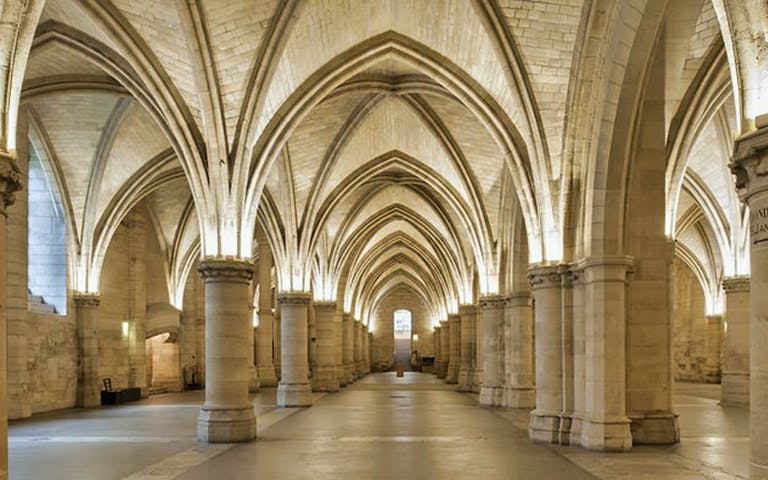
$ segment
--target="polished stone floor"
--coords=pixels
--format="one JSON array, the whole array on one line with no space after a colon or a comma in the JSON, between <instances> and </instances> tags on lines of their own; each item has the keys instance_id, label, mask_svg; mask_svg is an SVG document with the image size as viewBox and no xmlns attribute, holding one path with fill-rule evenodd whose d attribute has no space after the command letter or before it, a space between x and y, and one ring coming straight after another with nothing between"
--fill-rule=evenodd
<instances>
[{"instance_id":1,"label":"polished stone floor","mask_svg":"<svg viewBox=\"0 0 768 480\"><path fill-rule=\"evenodd\" d=\"M474 395L458 393L430 375L408 373L404 379L390 374L370 375L340 393L316 396L316 404L311 409L276 409L274 389L266 389L252 398L259 417L259 441L236 445L208 445L195 443L195 423L202 392L163 395L130 405L89 411L73 410L10 423L10 471L12 479L211 479L412 479L441 478L458 479L673 479L725 479L746 477L748 448L747 409L723 409L717 405L718 385L678 384L675 400L683 437L680 445L669 447L639 447L626 454L600 454L573 447L549 447L529 444L525 429L526 411L477 408Z\"/></svg>"}]
</instances>

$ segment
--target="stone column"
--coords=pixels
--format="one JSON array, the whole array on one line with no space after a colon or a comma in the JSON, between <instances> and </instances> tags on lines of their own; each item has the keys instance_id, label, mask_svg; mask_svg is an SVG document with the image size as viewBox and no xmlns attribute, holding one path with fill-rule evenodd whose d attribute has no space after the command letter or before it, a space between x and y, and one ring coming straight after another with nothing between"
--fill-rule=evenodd
<instances>
[{"instance_id":1,"label":"stone column","mask_svg":"<svg viewBox=\"0 0 768 480\"><path fill-rule=\"evenodd\" d=\"M725 320L721 385L721 406L745 406L749 404L749 399L750 315L750 278L745 276L727 278L723 280L723 287L725 291Z\"/></svg>"},{"instance_id":2,"label":"stone column","mask_svg":"<svg viewBox=\"0 0 768 480\"><path fill-rule=\"evenodd\" d=\"M343 313L342 319L343 339L343 354L342 352L343 358L344 370L346 378L346 384L348 385L354 382L355 378L354 373L354 329L353 320L351 314Z\"/></svg>"},{"instance_id":3,"label":"stone column","mask_svg":"<svg viewBox=\"0 0 768 480\"><path fill-rule=\"evenodd\" d=\"M260 381L259 381L255 358L255 349L257 329L253 327L253 321L252 323L254 308L253 304L249 304L249 316L251 328L250 328L247 336L248 342L247 356L248 374L248 388L249 392L257 392L260 387ZM253 293L250 291L250 298L253 299Z\"/></svg>"},{"instance_id":4,"label":"stone column","mask_svg":"<svg viewBox=\"0 0 768 480\"><path fill-rule=\"evenodd\" d=\"M706 382L711 383L721 383L721 359L723 336L723 319L721 315L707 315L705 319L706 323L706 340L705 344L706 352L706 362L704 374Z\"/></svg>"},{"instance_id":5,"label":"stone column","mask_svg":"<svg viewBox=\"0 0 768 480\"><path fill-rule=\"evenodd\" d=\"M0 152L0 388L4 392L0 397L0 479L7 480L8 472L8 430L7 426L8 410L7 391L8 393L7 336L7 254L8 250L7 233L7 221L8 207L14 202L14 194L21 189L21 174L13 158L6 152Z\"/></svg>"},{"instance_id":6,"label":"stone column","mask_svg":"<svg viewBox=\"0 0 768 480\"><path fill-rule=\"evenodd\" d=\"M475 358L475 366L472 391L478 393L480 392L484 375L485 338L484 333L484 318L481 305L477 305L475 309L475 335L476 339Z\"/></svg>"},{"instance_id":7,"label":"stone column","mask_svg":"<svg viewBox=\"0 0 768 480\"><path fill-rule=\"evenodd\" d=\"M353 325L353 352L354 374L356 379L362 378L364 369L363 362L363 345L362 322L358 320L354 320Z\"/></svg>"},{"instance_id":8,"label":"stone column","mask_svg":"<svg viewBox=\"0 0 768 480\"><path fill-rule=\"evenodd\" d=\"M276 305L275 312L273 319L273 362L276 379L279 381L282 375L281 363L282 355L282 340L281 317L279 305Z\"/></svg>"},{"instance_id":9,"label":"stone column","mask_svg":"<svg viewBox=\"0 0 768 480\"><path fill-rule=\"evenodd\" d=\"M462 344L461 339L461 318L459 314L451 314L448 318L448 322L450 326L450 331L449 346L451 354L447 372L446 383L451 384L457 384L458 382L459 372L461 364L461 348Z\"/></svg>"},{"instance_id":10,"label":"stone column","mask_svg":"<svg viewBox=\"0 0 768 480\"><path fill-rule=\"evenodd\" d=\"M281 309L281 346L282 350L281 365L281 379L278 385L277 394L277 404L281 407L300 407L311 406L313 402L312 391L309 381L308 360L308 309L311 298L308 292L283 292L278 295L278 299Z\"/></svg>"},{"instance_id":11,"label":"stone column","mask_svg":"<svg viewBox=\"0 0 768 480\"><path fill-rule=\"evenodd\" d=\"M337 312L335 302L323 302L315 301L313 304L315 312L315 320L317 332L316 361L316 367L313 379L313 389L317 391L334 392L340 389L338 374L338 365L337 354L341 349L340 343L341 319Z\"/></svg>"},{"instance_id":12,"label":"stone column","mask_svg":"<svg viewBox=\"0 0 768 480\"><path fill-rule=\"evenodd\" d=\"M433 327L434 335L433 333L433 338L435 357L434 365L433 370L433 374L439 378L440 366L442 364L441 341L441 328L438 324L438 326Z\"/></svg>"},{"instance_id":13,"label":"stone column","mask_svg":"<svg viewBox=\"0 0 768 480\"><path fill-rule=\"evenodd\" d=\"M573 274L572 292L573 308L573 413L570 435L571 444L581 444L581 427L585 409L585 363L586 359L585 340L585 326L586 320L584 294L585 296L584 273L582 269L574 269Z\"/></svg>"},{"instance_id":14,"label":"stone column","mask_svg":"<svg viewBox=\"0 0 768 480\"><path fill-rule=\"evenodd\" d=\"M750 363L750 445L751 451L750 479L768 479L768 348L764 345L768 334L768 284L768 124L751 133L743 135L736 140L731 168L736 177L736 186L741 200L746 203L750 210L750 292Z\"/></svg>"},{"instance_id":15,"label":"stone column","mask_svg":"<svg viewBox=\"0 0 768 480\"><path fill-rule=\"evenodd\" d=\"M77 375L76 406L90 408L100 406L100 393L101 387L98 372L98 308L101 300L97 294L75 294L73 298L76 308L77 354Z\"/></svg>"},{"instance_id":16,"label":"stone column","mask_svg":"<svg viewBox=\"0 0 768 480\"><path fill-rule=\"evenodd\" d=\"M363 325L362 329L363 335L363 363L364 367L363 372L365 376L370 372L370 336L367 325Z\"/></svg>"},{"instance_id":17,"label":"stone column","mask_svg":"<svg viewBox=\"0 0 768 480\"><path fill-rule=\"evenodd\" d=\"M623 451L632 448L629 418L626 413L626 319L625 312L626 274L633 261L628 257L587 259L579 264L584 273L584 295L585 317L584 339L585 361L584 370L585 410L581 423L580 444L586 448L607 451Z\"/></svg>"},{"instance_id":18,"label":"stone column","mask_svg":"<svg viewBox=\"0 0 768 480\"><path fill-rule=\"evenodd\" d=\"M535 442L556 443L560 441L560 424L563 405L562 338L562 274L565 268L559 266L541 266L531 269L529 276L535 303L536 399L536 407L531 413L529 436Z\"/></svg>"},{"instance_id":19,"label":"stone column","mask_svg":"<svg viewBox=\"0 0 768 480\"><path fill-rule=\"evenodd\" d=\"M530 301L530 296L527 292L513 295L508 299L504 313L505 319L505 364L503 384L503 406L517 408L535 408L535 395L533 361L533 323Z\"/></svg>"},{"instance_id":20,"label":"stone column","mask_svg":"<svg viewBox=\"0 0 768 480\"><path fill-rule=\"evenodd\" d=\"M502 342L504 314L506 299L501 296L487 296L480 299L482 310L484 329L484 338L485 352L483 360L483 378L479 401L480 405L489 406L502 406L503 394L503 369Z\"/></svg>"},{"instance_id":21,"label":"stone column","mask_svg":"<svg viewBox=\"0 0 768 480\"><path fill-rule=\"evenodd\" d=\"M475 349L476 345L475 330L475 305L461 305L459 308L459 314L461 319L460 338L461 343L460 348L460 366L458 376L458 391L467 392L472 391L472 386L474 373Z\"/></svg>"},{"instance_id":22,"label":"stone column","mask_svg":"<svg viewBox=\"0 0 768 480\"><path fill-rule=\"evenodd\" d=\"M259 247L258 272L259 301L258 306L259 325L256 340L256 362L259 381L262 387L274 387L278 384L273 361L273 333L272 276L272 256L270 246L265 242L260 242Z\"/></svg>"},{"instance_id":23,"label":"stone column","mask_svg":"<svg viewBox=\"0 0 768 480\"><path fill-rule=\"evenodd\" d=\"M307 310L307 350L309 369L309 376L314 382L314 377L316 372L317 362L316 356L317 352L317 333L315 315L315 311L311 302Z\"/></svg>"},{"instance_id":24,"label":"stone column","mask_svg":"<svg viewBox=\"0 0 768 480\"><path fill-rule=\"evenodd\" d=\"M128 215L129 229L129 238L128 242L130 283L129 290L129 386L140 388L142 398L146 398L150 395L147 383L146 324L147 319L146 270L146 231L147 227L145 217L137 211L133 211Z\"/></svg>"},{"instance_id":25,"label":"stone column","mask_svg":"<svg viewBox=\"0 0 768 480\"><path fill-rule=\"evenodd\" d=\"M449 329L449 325L447 321L440 321L440 354L441 362L438 368L438 373L437 377L441 379L446 379L448 367L450 360L450 344L449 340L450 336Z\"/></svg>"},{"instance_id":26,"label":"stone column","mask_svg":"<svg viewBox=\"0 0 768 480\"><path fill-rule=\"evenodd\" d=\"M252 320L250 316L252 301L250 282L253 275L253 266L248 262L224 259L203 260L199 268L205 284L205 322L206 359L205 402L198 416L197 433L199 441L214 443L227 443L248 441L256 437L256 416L248 394L249 379L248 350L253 347L247 336L252 335Z\"/></svg>"}]
</instances>

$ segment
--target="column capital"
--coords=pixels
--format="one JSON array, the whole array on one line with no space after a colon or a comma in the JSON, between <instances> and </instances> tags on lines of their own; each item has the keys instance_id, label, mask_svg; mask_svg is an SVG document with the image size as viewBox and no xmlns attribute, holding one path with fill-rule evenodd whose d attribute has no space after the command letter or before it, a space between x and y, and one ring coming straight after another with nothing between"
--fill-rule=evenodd
<instances>
[{"instance_id":1,"label":"column capital","mask_svg":"<svg viewBox=\"0 0 768 480\"><path fill-rule=\"evenodd\" d=\"M100 305L100 295L95 293L74 293L73 296L73 300L77 308L98 308Z\"/></svg>"},{"instance_id":2,"label":"column capital","mask_svg":"<svg viewBox=\"0 0 768 480\"><path fill-rule=\"evenodd\" d=\"M521 292L517 293L514 293L507 297L506 302L506 306L511 307L521 307L530 306L531 302L531 297L530 293L526 292Z\"/></svg>"},{"instance_id":3,"label":"column capital","mask_svg":"<svg viewBox=\"0 0 768 480\"><path fill-rule=\"evenodd\" d=\"M449 314L448 316L448 320L446 320L450 323L454 323L459 322L461 321L461 317L460 314L456 313L452 314Z\"/></svg>"},{"instance_id":4,"label":"column capital","mask_svg":"<svg viewBox=\"0 0 768 480\"><path fill-rule=\"evenodd\" d=\"M204 281L220 281L249 282L252 278L255 270L252 263L242 259L210 257L201 261L198 269L201 274Z\"/></svg>"},{"instance_id":5,"label":"column capital","mask_svg":"<svg viewBox=\"0 0 768 480\"><path fill-rule=\"evenodd\" d=\"M463 305L459 305L458 314L461 316L471 315L475 313L477 308L477 305L473 304L461 304Z\"/></svg>"},{"instance_id":6,"label":"column capital","mask_svg":"<svg viewBox=\"0 0 768 480\"><path fill-rule=\"evenodd\" d=\"M446 320L440 320L440 328L448 326L448 321Z\"/></svg>"},{"instance_id":7,"label":"column capital","mask_svg":"<svg viewBox=\"0 0 768 480\"><path fill-rule=\"evenodd\" d=\"M8 152L0 149L0 214L5 215L8 207L14 203L15 197L15 193L21 190L23 186L22 179L22 175L16 161L15 156Z\"/></svg>"},{"instance_id":8,"label":"column capital","mask_svg":"<svg viewBox=\"0 0 768 480\"><path fill-rule=\"evenodd\" d=\"M630 256L620 256L587 257L577 262L576 267L578 271L582 272L583 281L588 282L612 282L610 281L622 282L626 281L626 274L631 271L634 264L634 257Z\"/></svg>"},{"instance_id":9,"label":"column capital","mask_svg":"<svg viewBox=\"0 0 768 480\"><path fill-rule=\"evenodd\" d=\"M734 276L732 277L727 277L722 280L722 287L726 294L730 293L745 292L750 292L750 276Z\"/></svg>"},{"instance_id":10,"label":"column capital","mask_svg":"<svg viewBox=\"0 0 768 480\"><path fill-rule=\"evenodd\" d=\"M736 185L737 191L742 201L749 202L751 197L768 190L768 125L755 131L742 135L735 139L734 148L729 167L736 178Z\"/></svg>"},{"instance_id":11,"label":"column capital","mask_svg":"<svg viewBox=\"0 0 768 480\"><path fill-rule=\"evenodd\" d=\"M313 301L313 305L316 310L327 311L334 311L337 309L337 305L335 301Z\"/></svg>"},{"instance_id":12,"label":"column capital","mask_svg":"<svg viewBox=\"0 0 768 480\"><path fill-rule=\"evenodd\" d=\"M568 264L544 265L536 265L529 269L528 277L532 289L562 287L564 281L568 282L572 281L572 266Z\"/></svg>"},{"instance_id":13,"label":"column capital","mask_svg":"<svg viewBox=\"0 0 768 480\"><path fill-rule=\"evenodd\" d=\"M309 305L312 298L310 292L298 291L287 291L285 292L279 292L277 295L277 300L280 305Z\"/></svg>"},{"instance_id":14,"label":"column capital","mask_svg":"<svg viewBox=\"0 0 768 480\"><path fill-rule=\"evenodd\" d=\"M500 295L490 295L479 298L479 303L482 309L497 309L504 308L507 301L507 297Z\"/></svg>"}]
</instances>

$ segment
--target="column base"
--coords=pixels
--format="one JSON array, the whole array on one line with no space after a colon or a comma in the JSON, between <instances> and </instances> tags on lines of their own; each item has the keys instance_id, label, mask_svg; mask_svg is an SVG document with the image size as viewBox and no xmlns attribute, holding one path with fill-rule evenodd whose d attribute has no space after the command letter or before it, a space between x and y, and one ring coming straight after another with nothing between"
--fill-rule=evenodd
<instances>
[{"instance_id":1,"label":"column base","mask_svg":"<svg viewBox=\"0 0 768 480\"><path fill-rule=\"evenodd\" d=\"M502 387L496 386L487 386L483 385L480 390L479 404L483 406L493 407L502 405L503 393Z\"/></svg>"},{"instance_id":2,"label":"column base","mask_svg":"<svg viewBox=\"0 0 768 480\"><path fill-rule=\"evenodd\" d=\"M561 413L560 417L559 434L558 443L562 445L570 445L571 441L572 413Z\"/></svg>"},{"instance_id":3,"label":"column base","mask_svg":"<svg viewBox=\"0 0 768 480\"><path fill-rule=\"evenodd\" d=\"M458 385L457 390L461 392L472 392L474 372L470 369L465 368L463 369L460 368L457 381Z\"/></svg>"},{"instance_id":4,"label":"column base","mask_svg":"<svg viewBox=\"0 0 768 480\"><path fill-rule=\"evenodd\" d=\"M630 422L628 418L617 418L600 420L592 419L585 419L581 420L581 430L579 439L574 436L574 440L578 441L582 447L591 450L610 452L622 452L631 450L633 443L632 435L630 431Z\"/></svg>"},{"instance_id":5,"label":"column base","mask_svg":"<svg viewBox=\"0 0 768 480\"><path fill-rule=\"evenodd\" d=\"M529 427L529 439L534 442L540 443L555 444L559 443L560 437L560 423L561 421L560 412L546 412L535 410L531 412Z\"/></svg>"},{"instance_id":6,"label":"column base","mask_svg":"<svg viewBox=\"0 0 768 480\"><path fill-rule=\"evenodd\" d=\"M248 392L258 392L260 388L260 380L258 376L258 372L255 366L249 368L249 381Z\"/></svg>"},{"instance_id":7,"label":"column base","mask_svg":"<svg viewBox=\"0 0 768 480\"><path fill-rule=\"evenodd\" d=\"M208 408L203 406L198 416L197 427L197 437L199 441L209 443L224 443L247 442L256 438L257 428L256 418L252 404L246 407L238 408Z\"/></svg>"},{"instance_id":8,"label":"column base","mask_svg":"<svg viewBox=\"0 0 768 480\"><path fill-rule=\"evenodd\" d=\"M437 366L437 378L440 379L446 379L447 377L448 364L443 362L440 362Z\"/></svg>"},{"instance_id":9,"label":"column base","mask_svg":"<svg viewBox=\"0 0 768 480\"><path fill-rule=\"evenodd\" d=\"M357 379L362 378L365 374L365 366L363 361L360 361L355 363L355 374Z\"/></svg>"},{"instance_id":10,"label":"column base","mask_svg":"<svg viewBox=\"0 0 768 480\"><path fill-rule=\"evenodd\" d=\"M352 384L355 380L354 364L345 364L344 367L346 377L346 381L347 385Z\"/></svg>"},{"instance_id":11,"label":"column base","mask_svg":"<svg viewBox=\"0 0 768 480\"><path fill-rule=\"evenodd\" d=\"M630 429L634 445L645 444L674 444L680 442L680 435L677 414L670 412L656 412L652 413L629 414L631 422Z\"/></svg>"},{"instance_id":12,"label":"column base","mask_svg":"<svg viewBox=\"0 0 768 480\"><path fill-rule=\"evenodd\" d=\"M502 406L513 408L534 408L536 403L535 394L535 387L531 386L503 386Z\"/></svg>"},{"instance_id":13,"label":"column base","mask_svg":"<svg viewBox=\"0 0 768 480\"><path fill-rule=\"evenodd\" d=\"M472 392L479 393L482 387L483 375L483 369L475 369L474 374L472 388Z\"/></svg>"},{"instance_id":14,"label":"column base","mask_svg":"<svg viewBox=\"0 0 768 480\"><path fill-rule=\"evenodd\" d=\"M721 397L720 406L744 407L749 405L749 381L750 383L749 372L745 373L723 373L721 384Z\"/></svg>"},{"instance_id":15,"label":"column base","mask_svg":"<svg viewBox=\"0 0 768 480\"><path fill-rule=\"evenodd\" d=\"M275 375L275 371L274 366L271 365L267 366L257 367L258 376L261 387L269 388L270 387L276 387L278 383L277 376Z\"/></svg>"},{"instance_id":16,"label":"column base","mask_svg":"<svg viewBox=\"0 0 768 480\"><path fill-rule=\"evenodd\" d=\"M279 382L282 377L281 371L281 367L279 364L275 364L274 367L275 372L275 376L278 382L279 384Z\"/></svg>"},{"instance_id":17,"label":"column base","mask_svg":"<svg viewBox=\"0 0 768 480\"><path fill-rule=\"evenodd\" d=\"M278 386L277 391L277 405L280 407L308 407L312 405L313 401L312 394L312 390L309 383L287 384L281 382Z\"/></svg>"},{"instance_id":18,"label":"column base","mask_svg":"<svg viewBox=\"0 0 768 480\"><path fill-rule=\"evenodd\" d=\"M753 461L750 461L750 479L764 479L768 478L768 465L762 464L757 463Z\"/></svg>"},{"instance_id":19,"label":"column base","mask_svg":"<svg viewBox=\"0 0 768 480\"><path fill-rule=\"evenodd\" d=\"M583 422L583 418L575 413L571 418L570 437L571 440L570 445L581 445L581 435Z\"/></svg>"},{"instance_id":20,"label":"column base","mask_svg":"<svg viewBox=\"0 0 768 480\"><path fill-rule=\"evenodd\" d=\"M458 382L459 369L459 365L449 364L447 370L445 382L448 384L457 384Z\"/></svg>"},{"instance_id":21,"label":"column base","mask_svg":"<svg viewBox=\"0 0 768 480\"><path fill-rule=\"evenodd\" d=\"M337 374L336 366L318 366L315 371L315 374L312 385L314 391L327 392L336 392L340 390L340 386Z\"/></svg>"}]
</instances>

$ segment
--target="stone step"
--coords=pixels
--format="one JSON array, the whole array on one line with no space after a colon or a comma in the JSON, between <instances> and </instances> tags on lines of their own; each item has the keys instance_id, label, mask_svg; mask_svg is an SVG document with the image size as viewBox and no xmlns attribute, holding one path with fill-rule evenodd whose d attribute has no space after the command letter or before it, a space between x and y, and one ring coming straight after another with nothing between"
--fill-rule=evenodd
<instances>
[{"instance_id":1,"label":"stone step","mask_svg":"<svg viewBox=\"0 0 768 480\"><path fill-rule=\"evenodd\" d=\"M150 396L168 393L168 389L166 387L162 386L150 386L149 389L149 394Z\"/></svg>"},{"instance_id":2,"label":"stone step","mask_svg":"<svg viewBox=\"0 0 768 480\"><path fill-rule=\"evenodd\" d=\"M57 313L54 305L47 304L42 296L38 295L28 294L28 310L34 313L45 314L55 314Z\"/></svg>"}]
</instances>

